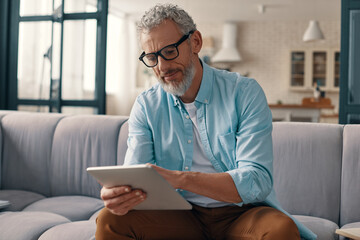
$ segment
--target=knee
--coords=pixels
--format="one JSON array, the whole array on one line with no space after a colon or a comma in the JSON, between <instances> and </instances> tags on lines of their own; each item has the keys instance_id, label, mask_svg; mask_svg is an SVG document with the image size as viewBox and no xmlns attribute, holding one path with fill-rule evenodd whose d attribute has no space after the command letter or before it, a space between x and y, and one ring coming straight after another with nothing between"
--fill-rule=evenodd
<instances>
[{"instance_id":1,"label":"knee","mask_svg":"<svg viewBox=\"0 0 360 240\"><path fill-rule=\"evenodd\" d=\"M269 235L272 236L268 239L290 239L295 240L299 239L300 240L300 236L299 231L294 221L288 216L280 212L281 213L277 214L274 220L274 224L272 226L271 231Z\"/></svg>"},{"instance_id":2,"label":"knee","mask_svg":"<svg viewBox=\"0 0 360 240\"><path fill-rule=\"evenodd\" d=\"M111 225L111 220L113 216L112 215L108 210L109 209L103 208L99 213L96 219L96 230L97 232L101 232L105 231L106 227Z\"/></svg>"},{"instance_id":3,"label":"knee","mask_svg":"<svg viewBox=\"0 0 360 240\"><path fill-rule=\"evenodd\" d=\"M125 227L127 226L126 222L125 217L115 215L110 212L107 208L103 208L99 213L98 217L96 219L96 231L95 235L96 239L117 239L123 234L122 231L127 228Z\"/></svg>"},{"instance_id":4,"label":"knee","mask_svg":"<svg viewBox=\"0 0 360 240\"><path fill-rule=\"evenodd\" d=\"M124 226L129 222L129 215L131 215L129 212L127 215L121 216L116 215L110 212L107 208L103 208L99 213L98 217L96 219L96 223L97 227L101 228L107 226L119 225Z\"/></svg>"},{"instance_id":5,"label":"knee","mask_svg":"<svg viewBox=\"0 0 360 240\"><path fill-rule=\"evenodd\" d=\"M96 225L99 226L105 225L111 218L113 216L111 216L112 214L107 210L109 209L103 208L99 213L96 219Z\"/></svg>"},{"instance_id":6,"label":"knee","mask_svg":"<svg viewBox=\"0 0 360 240\"><path fill-rule=\"evenodd\" d=\"M260 207L254 211L257 211L255 219L256 223L259 227L259 239L274 240L300 240L300 236L299 231L294 221L288 216L282 212L273 208L269 207Z\"/></svg>"}]
</instances>

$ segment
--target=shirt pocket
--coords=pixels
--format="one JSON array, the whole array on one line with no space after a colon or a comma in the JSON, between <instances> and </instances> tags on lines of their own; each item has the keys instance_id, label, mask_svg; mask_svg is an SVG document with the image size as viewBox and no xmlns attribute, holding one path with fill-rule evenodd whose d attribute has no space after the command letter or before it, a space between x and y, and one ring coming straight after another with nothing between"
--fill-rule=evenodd
<instances>
[{"instance_id":1,"label":"shirt pocket","mask_svg":"<svg viewBox=\"0 0 360 240\"><path fill-rule=\"evenodd\" d=\"M221 161L230 169L234 169L235 167L235 157L236 141L235 134L232 132L218 136L218 137L220 144L220 149Z\"/></svg>"}]
</instances>

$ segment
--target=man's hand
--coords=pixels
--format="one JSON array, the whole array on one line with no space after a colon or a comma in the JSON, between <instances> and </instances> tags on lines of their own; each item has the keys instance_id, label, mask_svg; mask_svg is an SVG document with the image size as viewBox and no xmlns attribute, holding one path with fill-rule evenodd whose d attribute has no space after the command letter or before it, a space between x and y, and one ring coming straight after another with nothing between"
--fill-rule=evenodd
<instances>
[{"instance_id":1,"label":"man's hand","mask_svg":"<svg viewBox=\"0 0 360 240\"><path fill-rule=\"evenodd\" d=\"M206 173L186 171L187 172L180 171L168 170L158 166L152 164L148 164L153 168L172 185L175 189L181 189L185 190L201 195L220 201L232 203L239 203L243 201L239 194L232 178L229 174L225 172L219 173Z\"/></svg>"},{"instance_id":2,"label":"man's hand","mask_svg":"<svg viewBox=\"0 0 360 240\"><path fill-rule=\"evenodd\" d=\"M103 187L101 190L101 197L104 202L105 207L109 209L112 214L119 215L125 215L137 205L144 201L146 198L146 193L138 189L133 189L129 186L119 186L117 187L110 187L112 188Z\"/></svg>"},{"instance_id":3,"label":"man's hand","mask_svg":"<svg viewBox=\"0 0 360 240\"><path fill-rule=\"evenodd\" d=\"M154 169L164 178L171 184L173 188L177 189L181 188L180 185L181 177L183 172L179 171L175 171L166 169L152 164L147 164L149 165Z\"/></svg>"}]
</instances>

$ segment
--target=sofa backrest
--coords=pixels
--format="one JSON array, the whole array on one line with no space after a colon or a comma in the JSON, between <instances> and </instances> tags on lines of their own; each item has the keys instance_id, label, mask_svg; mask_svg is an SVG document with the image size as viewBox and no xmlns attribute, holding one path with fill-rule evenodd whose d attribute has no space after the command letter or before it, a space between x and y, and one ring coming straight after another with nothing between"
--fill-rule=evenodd
<instances>
[{"instance_id":1,"label":"sofa backrest","mask_svg":"<svg viewBox=\"0 0 360 240\"><path fill-rule=\"evenodd\" d=\"M342 138L343 126L334 124L299 123L293 122L276 122L273 126L274 170L274 187L278 198L283 208L292 214L298 215L306 215L324 218L339 224L340 206L341 172L342 148Z\"/></svg>"},{"instance_id":2,"label":"sofa backrest","mask_svg":"<svg viewBox=\"0 0 360 240\"><path fill-rule=\"evenodd\" d=\"M118 152L117 161L117 165L123 165L124 163L126 153L127 149L128 130L128 121L126 121L122 126L120 130L118 145Z\"/></svg>"},{"instance_id":3,"label":"sofa backrest","mask_svg":"<svg viewBox=\"0 0 360 240\"><path fill-rule=\"evenodd\" d=\"M0 189L15 189L35 192L47 196L72 195L83 195L99 197L101 185L86 172L86 168L93 166L115 165L124 160L119 160L117 156L124 156L125 152L120 154L118 149L126 151L126 141L127 129L120 131L121 127L128 117L114 116L95 116L91 115L71 116L62 114L46 113L35 113L0 111Z\"/></svg>"},{"instance_id":4,"label":"sofa backrest","mask_svg":"<svg viewBox=\"0 0 360 240\"><path fill-rule=\"evenodd\" d=\"M1 189L2 173L2 149L3 143L2 138L3 140L2 127L1 120L3 116L4 116L8 113L5 111L0 111L0 189Z\"/></svg>"},{"instance_id":5,"label":"sofa backrest","mask_svg":"<svg viewBox=\"0 0 360 240\"><path fill-rule=\"evenodd\" d=\"M49 169L51 176L51 193L53 196L64 195L85 195L99 198L101 186L97 183L95 179L86 172L86 167L117 165L118 145L118 141L120 134L120 129L122 125L127 119L127 117L107 116L73 116L62 119L55 130L51 157L51 161Z\"/></svg>"},{"instance_id":6,"label":"sofa backrest","mask_svg":"<svg viewBox=\"0 0 360 240\"><path fill-rule=\"evenodd\" d=\"M349 223L356 222L360 222L360 125L347 125L344 127L343 142L343 150L342 173L342 181L341 206L340 225L342 226Z\"/></svg>"},{"instance_id":7,"label":"sofa backrest","mask_svg":"<svg viewBox=\"0 0 360 240\"><path fill-rule=\"evenodd\" d=\"M57 123L64 117L59 114L55 114L33 113L31 114L19 112L14 112L4 115L1 120L2 136L2 150L1 189L18 189L36 192L46 196L50 196L50 187L49 183L50 177L48 169L49 169L53 136Z\"/></svg>"},{"instance_id":8,"label":"sofa backrest","mask_svg":"<svg viewBox=\"0 0 360 240\"><path fill-rule=\"evenodd\" d=\"M86 167L105 165L119 165L123 164L125 154L128 129L127 117L115 116L71 116L51 113L31 113L0 111L0 189L18 189L32 191L48 196L52 196L76 194L99 197L100 186L86 171ZM358 204L360 197L360 143L358 139L360 135L360 125L348 125L343 129L343 125L284 122L275 122L273 130L274 166L274 187L280 202L284 209L293 214L307 215L325 218L342 225L354 221L360 221L360 209Z\"/></svg>"}]
</instances>

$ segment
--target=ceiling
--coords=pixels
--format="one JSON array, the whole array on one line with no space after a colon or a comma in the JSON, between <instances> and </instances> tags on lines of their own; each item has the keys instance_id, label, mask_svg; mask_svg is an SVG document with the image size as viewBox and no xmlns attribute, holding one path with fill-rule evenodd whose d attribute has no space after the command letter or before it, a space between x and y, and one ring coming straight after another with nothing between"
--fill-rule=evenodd
<instances>
[{"instance_id":1,"label":"ceiling","mask_svg":"<svg viewBox=\"0 0 360 240\"><path fill-rule=\"evenodd\" d=\"M195 22L208 22L231 21L307 21L312 19L322 21L340 21L341 0L252 0L166 0L109 0L109 12L126 14L135 19L139 19L144 12L157 3L164 3L169 2L174 3L185 9L194 19ZM259 7L262 3L264 7L264 12L260 14Z\"/></svg>"}]
</instances>

